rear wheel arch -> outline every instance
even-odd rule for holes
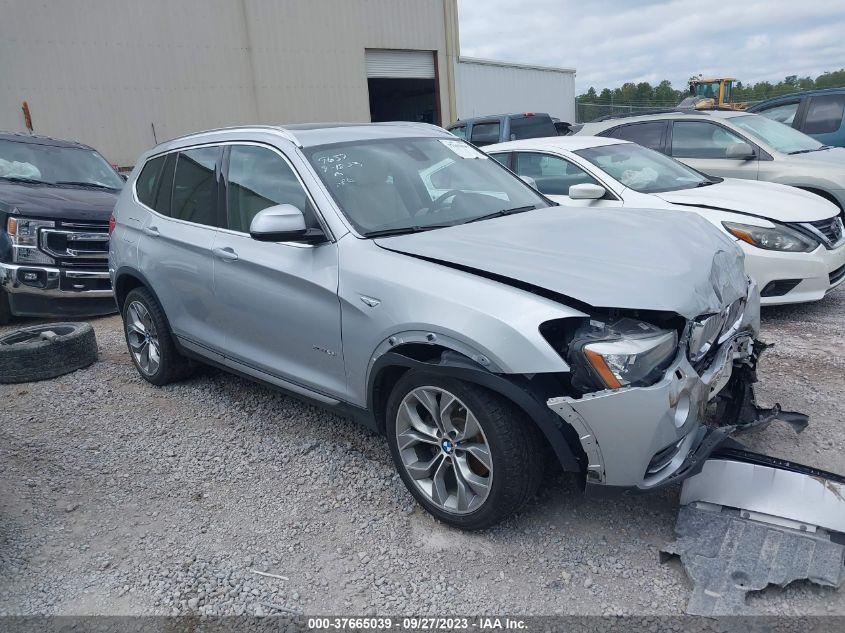
[[[114,290],[115,299],[120,314],[123,315],[124,304],[127,296],[134,289],[139,288],[143,288],[148,291],[161,309],[168,331],[172,332],[167,314],[160,299],[155,291],[142,273],[133,269],[119,269],[115,275]]]
[[[122,313],[125,300],[130,291],[135,288],[143,286],[152,292],[148,285],[140,274],[133,271],[118,272],[115,277],[114,290],[115,300],[118,306],[118,310]]]

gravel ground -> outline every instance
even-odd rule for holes
[[[184,383],[156,389],[138,378],[128,358],[118,316],[94,320],[101,360],[89,368],[45,383],[0,386],[0,581],[0,614],[270,614],[287,610],[307,614],[502,613],[525,614],[682,614],[691,586],[679,562],[659,563],[658,548],[674,538],[677,488],[642,497],[607,500],[584,499],[570,475],[549,476],[536,500],[520,515],[482,533],[462,533],[436,522],[415,505],[394,471],[385,440],[351,423],[252,383],[208,368]],[[800,436],[782,424],[742,437],[754,449],[844,473],[845,291],[840,290],[817,304],[764,310],[764,339],[777,344],[762,360],[760,400],[811,414],[811,426]],[[845,614],[845,594],[803,582],[783,589],[771,588],[750,598],[762,612],[784,614]]]

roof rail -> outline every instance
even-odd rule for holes
[[[592,120],[589,122],[598,122],[615,119],[624,118],[628,118],[658,114],[675,113],[673,114],[707,115],[707,111],[699,110],[688,108],[657,108],[635,112],[605,115]]]
[[[264,125],[241,125],[237,126],[229,126],[200,131],[176,137],[163,141],[163,143],[185,140],[195,137],[211,133],[239,130],[255,130],[275,132],[282,136],[299,147],[302,146],[292,131],[282,126]]]

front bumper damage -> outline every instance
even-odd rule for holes
[[[725,342],[708,366],[699,373],[681,353],[659,383],[649,387],[602,391],[577,398],[551,398],[546,404],[578,433],[586,459],[586,493],[596,495],[611,492],[645,492],[683,481],[676,530],[677,540],[661,548],[662,560],[678,557],[694,585],[686,610],[691,615],[756,615],[755,606],[746,602],[747,593],[803,580],[838,589],[845,581],[845,477],[747,450],[729,436],[751,429],[760,429],[777,420],[787,423],[800,433],[808,425],[807,415],[782,410],[777,404],[770,408],[758,407],[754,395],[757,362],[767,346],[747,333]]]
[[[776,419],[787,422],[799,432],[807,425],[807,415],[782,411],[778,405],[763,409],[756,404],[753,385],[757,380],[756,365],[766,345],[753,339],[750,333],[744,332],[723,343],[707,367],[698,372],[682,350],[659,382],[652,386],[600,391],[577,398],[561,397],[549,399],[547,405],[576,432],[586,458],[586,493],[598,495],[619,491],[646,491],[664,487],[696,474],[713,451],[734,432],[767,425]]]

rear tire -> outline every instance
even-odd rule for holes
[[[401,478],[413,496],[430,514],[449,525],[468,530],[481,529],[493,525],[522,508],[534,495],[542,479],[544,463],[541,439],[537,428],[518,407],[508,400],[482,387],[428,371],[411,370],[402,376],[393,389],[388,401],[386,427],[391,454]]]
[[[155,385],[162,386],[187,378],[193,373],[194,365],[187,359],[178,353],[164,313],[158,302],[148,289],[141,287],[130,290],[123,304],[122,313],[125,337],[131,359],[142,378]]]

